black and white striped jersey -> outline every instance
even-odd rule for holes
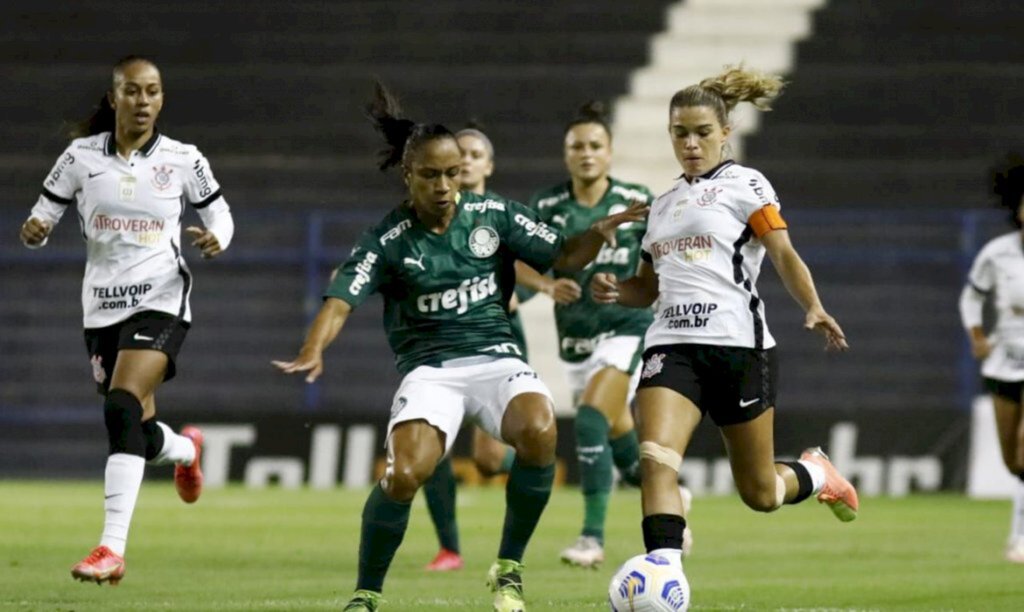
[[[225,250],[235,232],[230,210],[204,156],[193,145],[185,144],[158,133],[126,159],[117,153],[113,134],[106,132],[72,141],[45,180],[42,192],[30,215],[55,226],[69,206],[75,206],[88,251],[82,290],[84,328],[98,328],[115,324],[144,309],[165,312],[190,322],[189,296],[193,278],[181,254],[182,224],[186,204],[194,208]]]
[[[652,264],[659,279],[659,299],[653,324],[647,329],[645,347],[678,344],[702,344],[767,349],[776,345],[765,320],[764,306],[755,287],[766,250],[749,222],[765,206],[780,207],[771,185],[761,173],[728,160],[707,173],[688,182],[684,177],[656,200],[649,214],[647,231],[642,243],[644,259]]]

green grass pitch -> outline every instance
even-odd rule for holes
[[[0,482],[0,610],[91,611],[144,610],[338,610],[347,599],[355,580],[360,511],[367,491],[209,490],[194,507],[179,502],[169,481],[145,483],[132,527],[126,579],[116,588],[72,581],[69,568],[96,543],[102,522],[102,484]],[[1009,520],[1008,502],[973,502],[958,496],[921,496],[902,499],[865,499],[857,522],[842,525],[813,501],[769,515],[753,513],[732,496],[696,499],[690,522],[695,534],[694,554],[685,564],[693,595],[692,610],[1024,610],[1024,568],[1002,561],[1002,550]],[[388,611],[490,610],[490,596],[484,585],[485,573],[495,554],[503,513],[503,490],[492,488],[460,488],[459,511],[465,570],[436,575],[421,570],[437,549],[422,499],[416,499],[409,530],[391,569],[385,590]],[[639,496],[636,490],[617,490],[611,506],[607,538],[608,563],[596,572],[561,566],[556,555],[576,536],[582,504],[576,489],[557,489],[527,553],[524,580],[530,610],[604,610],[607,582],[617,563],[641,551]]]

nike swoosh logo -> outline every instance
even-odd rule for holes
[[[107,171],[99,171],[101,172],[93,173],[88,173],[88,178],[91,179],[101,175],[105,173]]]
[[[113,494],[109,495],[106,495],[104,499],[106,500],[123,495],[121,494]]]
[[[739,402],[739,406],[742,407],[747,407],[760,401],[760,398],[753,398],[755,399],[747,400],[742,400],[742,398]]]
[[[153,337],[143,336],[137,332],[133,335],[133,339],[139,341],[153,341],[154,339]]]

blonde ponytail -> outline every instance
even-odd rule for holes
[[[722,125],[727,125],[729,113],[741,102],[750,102],[761,111],[770,111],[772,102],[780,95],[785,84],[781,77],[747,69],[742,66],[727,66],[723,72],[716,76],[703,79],[700,83],[681,90],[674,95],[670,104],[670,110],[678,107],[699,106],[708,106],[714,109],[718,118]]]

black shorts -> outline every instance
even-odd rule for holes
[[[719,427],[751,421],[769,408],[774,407],[778,374],[778,366],[774,348],[762,350],[748,348],[690,344],[653,346],[644,352],[643,365],[637,390],[649,387],[665,387],[677,392],[689,399]]]
[[[1009,400],[1019,404],[1022,402],[1022,392],[1024,392],[1024,381],[1010,382],[984,377],[985,388],[992,394]]]
[[[173,378],[176,372],[175,362],[190,325],[177,317],[166,313],[151,311],[145,311],[134,314],[124,321],[104,328],[88,328],[84,330],[85,341],[98,393],[105,395],[108,391],[119,351],[123,349],[148,349],[161,351],[168,356],[168,363],[164,381]]]

